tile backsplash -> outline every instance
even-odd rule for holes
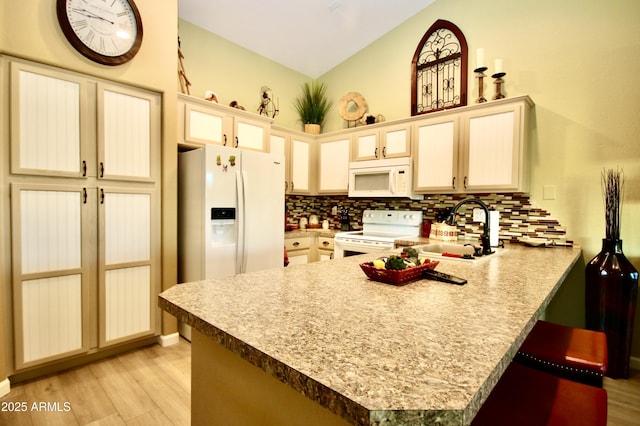
[[[395,198],[379,198],[375,199],[357,198],[349,198],[345,196],[308,196],[286,195],[286,204],[289,224],[297,224],[301,217],[314,213],[318,215],[320,220],[329,219],[332,229],[340,229],[340,216],[331,214],[332,207],[337,206],[339,212],[341,208],[348,208],[351,229],[360,229],[364,209],[423,210],[424,220],[435,221],[436,213],[447,208],[452,208],[460,201],[470,196],[462,194],[460,195],[425,195],[423,200],[415,200]],[[566,238],[566,230],[557,220],[551,217],[549,212],[531,204],[529,196],[521,194],[474,194],[473,197],[481,200],[491,208],[500,212],[500,224],[499,239],[513,241],[523,237],[540,237],[565,242]],[[458,224],[459,235],[469,238],[479,238],[482,232],[482,224],[471,222],[473,205],[467,205],[461,209]]]

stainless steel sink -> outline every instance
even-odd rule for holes
[[[476,257],[474,255],[475,250],[473,245],[466,245],[458,243],[439,242],[414,247],[418,252],[419,258],[428,258],[436,260],[465,262],[470,263],[478,263],[505,252],[505,249],[494,249],[495,253],[487,255]],[[480,247],[478,243],[475,247]]]

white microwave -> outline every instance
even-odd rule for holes
[[[367,197],[371,198],[380,197],[398,197],[416,199],[421,199],[421,196],[413,194],[412,187],[412,164],[410,156],[395,158],[365,161],[351,162],[349,168],[349,178],[348,193],[349,197]]]

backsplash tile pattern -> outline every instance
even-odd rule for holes
[[[321,220],[328,219],[332,229],[340,229],[340,216],[331,214],[332,207],[337,206],[339,212],[341,208],[348,208],[351,229],[360,229],[364,209],[422,210],[425,220],[435,221],[436,213],[441,210],[454,207],[457,203],[468,196],[462,195],[425,195],[423,200],[413,200],[396,198],[382,199],[349,198],[345,196],[308,196],[286,195],[286,202],[289,224],[297,224],[300,218],[315,212]],[[521,194],[476,194],[472,196],[481,200],[491,208],[500,211],[500,239],[514,242],[523,237],[540,237],[562,242],[566,242],[566,229],[546,211],[531,204],[529,196]],[[482,224],[472,222],[473,204],[461,209],[458,223],[459,235],[463,235],[467,238],[479,238],[482,232]]]

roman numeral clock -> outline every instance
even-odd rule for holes
[[[67,39],[73,47],[85,57],[98,63],[112,66],[126,63],[134,57],[141,46],[143,32],[140,14],[133,0],[57,0],[57,15],[60,26]]]

